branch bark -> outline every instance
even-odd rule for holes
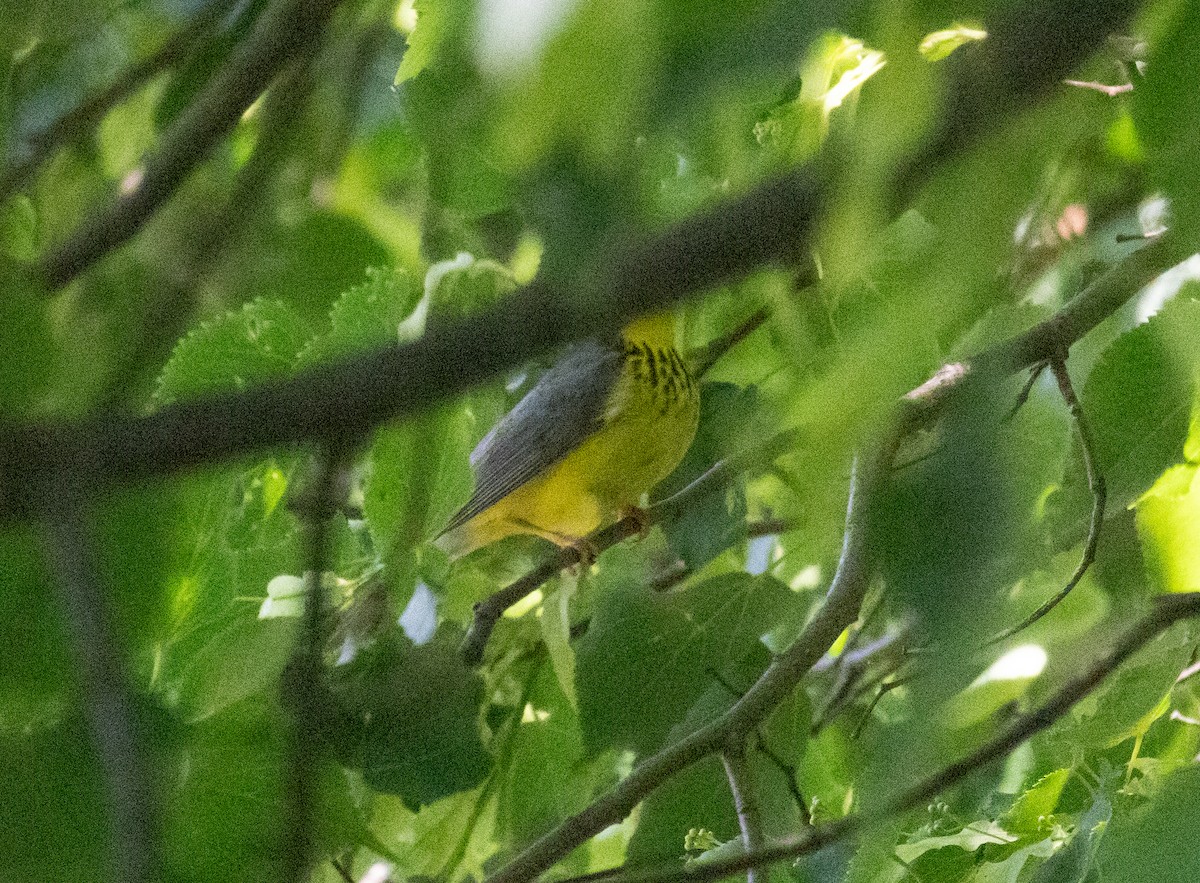
[[[752,772],[747,756],[744,742],[734,747],[727,748],[722,755],[722,760],[734,802],[743,844],[748,854],[752,854],[763,846],[764,840],[761,818],[755,793]],[[759,879],[758,866],[752,865],[746,869],[747,883],[758,883]]]

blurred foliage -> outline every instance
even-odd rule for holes
[[[516,540],[453,564],[427,543],[471,492],[470,451],[554,355],[366,438],[356,458],[324,585],[334,608],[318,821],[319,882],[388,861],[395,879],[478,880],[626,775],[633,764],[726,711],[809,617],[838,561],[852,454],[900,396],[939,368],[1040,322],[1135,246],[1117,237],[1169,227],[1193,246],[1199,236],[1200,4],[1155,0],[1072,77],[1129,92],[1062,85],[935,169],[898,214],[891,178],[938,120],[938,96],[958,54],[976,51],[1011,4],[954,0],[846,2],[643,0],[349,0],[338,7],[320,50],[301,58],[131,241],[57,294],[42,291],[29,267],[95,211],[136,185],[141,167],[264,15],[263,0],[60,0],[31,4],[0,0],[0,416],[5,422],[151,410],[213,390],[237,390],[400,341],[493,306],[539,272],[571,285],[611,243],[682,220],[831,150],[842,160],[808,269],[766,269],[678,308],[681,344],[695,351],[765,305],[773,316],[703,378],[701,427],[691,453],[650,498],[675,494],[721,459],[794,427],[803,443],[577,574],[552,581],[498,623],[481,668],[469,670],[455,652],[477,601],[526,571],[546,549]],[[1010,420],[1021,378],[974,399],[907,443],[879,518],[883,577],[841,653],[909,627],[918,676],[876,698],[868,685],[832,707],[837,670],[814,673],[753,736],[749,764],[770,837],[860,810],[965,752],[1063,684],[1157,593],[1200,591],[1200,270],[1194,258],[1162,277],[1073,349],[1069,363],[1110,494],[1097,563],[1064,604],[1021,636],[992,647],[986,637],[1026,615],[1065,584],[1081,553],[1091,504],[1078,435],[1048,371]],[[95,507],[109,604],[155,751],[167,880],[268,880],[279,874],[287,716],[279,685],[295,641],[304,548],[293,501],[310,468],[307,450],[280,450],[115,493]],[[1199,679],[1177,677],[1196,657],[1198,628],[1183,623],[1154,641],[1052,728],[917,813],[771,873],[772,882],[1197,880]],[[78,674],[36,526],[3,524],[0,539],[0,881],[103,880],[107,824],[102,775],[81,711]],[[711,757],[661,786],[628,818],[561,860],[556,875],[586,874],[620,863],[672,863],[737,848],[738,824],[720,760]]]

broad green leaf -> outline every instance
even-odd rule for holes
[[[467,878],[481,879],[485,877],[484,862],[496,852],[498,845],[494,839],[497,799],[489,794],[486,785],[446,797],[415,812],[405,806],[401,799],[383,793],[374,799],[372,828],[394,858],[397,873],[403,872],[408,879],[420,878],[460,880]]]
[[[551,667],[543,664],[537,670],[526,705],[517,711],[506,755],[499,761],[505,764],[501,800],[501,824],[507,840],[515,845],[527,843],[556,824],[590,794],[589,769],[584,763],[583,744],[577,715],[561,689],[560,683]],[[600,764],[610,760],[602,757]]]
[[[1110,346],[1089,376],[1081,398],[1084,411],[1091,423],[1098,460],[1109,488],[1109,505],[1113,508],[1130,504],[1146,490],[1166,468],[1180,462],[1196,392],[1196,379],[1200,358],[1200,302],[1185,296],[1191,291],[1187,287],[1155,317],[1127,333]]]
[[[489,772],[492,762],[481,741],[477,722],[483,694],[483,681],[464,665],[449,642],[436,640],[418,648],[401,638],[365,649],[350,663],[333,671],[332,692],[347,721],[335,749],[348,765],[360,770],[366,783],[376,790],[399,795],[411,809],[433,803],[440,798],[477,786]]]
[[[425,286],[430,302],[429,309],[430,317],[439,321],[454,321],[472,313],[485,309],[516,289],[516,282],[508,269],[495,261],[477,258],[467,252],[460,252],[454,260],[443,261],[431,267],[426,277]]]
[[[203,323],[179,342],[159,377],[155,398],[158,403],[164,404],[204,392],[244,389],[264,380],[287,373],[308,336],[308,330],[294,311],[278,301],[256,300],[240,309]]]
[[[1169,592],[1200,591],[1200,480],[1196,479],[1200,471],[1195,464],[1170,467],[1136,503],[1138,534],[1142,540],[1148,573],[1158,591]]]
[[[1061,795],[1070,775],[1070,769],[1059,769],[1045,775],[1031,787],[1023,792],[1001,820],[1005,829],[1016,835],[1028,838],[1034,837],[1048,828],[1048,819],[1057,807]]]
[[[420,74],[434,59],[440,46],[445,42],[458,37],[465,24],[470,20],[471,4],[462,0],[417,0],[413,5],[416,16],[416,25],[407,36],[407,45],[394,80],[394,85],[398,86]]]
[[[299,354],[299,365],[308,365],[358,351],[396,343],[399,325],[412,313],[421,295],[421,287],[403,271],[367,268],[367,281],[344,292],[335,303],[330,313],[330,330],[312,339]]]
[[[588,632],[577,647],[576,683],[585,742],[592,753],[610,747],[629,747],[645,753],[661,745],[671,727],[678,723],[709,684],[711,670],[719,671],[750,653],[791,599],[791,592],[771,578],[731,574],[710,579],[677,593],[653,595],[640,585],[613,586],[600,598]]]

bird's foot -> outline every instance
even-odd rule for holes
[[[599,550],[593,542],[587,537],[571,538],[569,547],[577,553],[579,560],[572,568],[573,575],[578,576],[589,569],[598,558]]]
[[[622,519],[630,519],[635,523],[637,536],[639,540],[644,540],[649,534],[651,527],[651,523],[649,513],[647,509],[639,506],[632,505],[621,508],[620,515]]]

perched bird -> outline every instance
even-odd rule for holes
[[[455,558],[513,534],[531,534],[587,553],[584,538],[596,528],[635,508],[642,494],[670,473],[684,456],[695,434],[699,410],[698,387],[674,344],[674,320],[668,313],[636,319],[610,340],[585,340],[569,348],[561,358],[475,448],[470,459],[477,483],[473,494],[434,542]]]

